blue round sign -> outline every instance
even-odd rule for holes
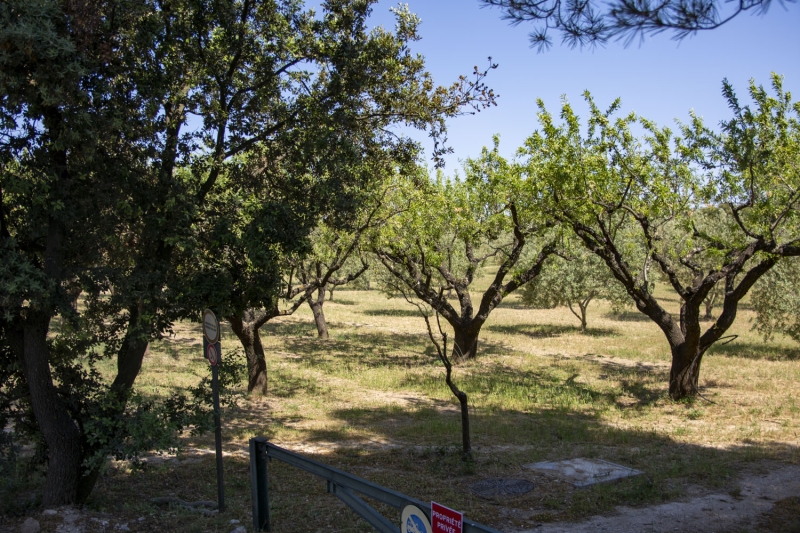
[[[401,520],[401,533],[432,533],[432,529],[429,521],[426,515],[417,507],[413,505],[408,505],[403,510]]]

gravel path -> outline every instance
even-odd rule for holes
[[[619,507],[612,515],[595,517],[580,523],[557,523],[547,524],[518,533],[673,533],[723,533],[756,530],[763,514],[771,511],[776,502],[787,498],[800,496],[800,465],[781,465],[768,473],[743,476],[739,481],[741,492],[735,495],[726,493],[710,494],[693,498],[687,501],[675,502],[641,508]]]

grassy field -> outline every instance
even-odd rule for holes
[[[766,343],[750,331],[751,312],[744,305],[731,332],[737,336],[732,342],[715,348],[705,357],[701,373],[702,400],[675,403],[666,395],[669,360],[667,343],[656,326],[633,310],[618,317],[602,302],[591,305],[587,335],[579,333],[577,320],[565,309],[533,310],[522,307],[514,294],[493,313],[481,334],[478,358],[455,369],[455,383],[470,396],[474,463],[460,461],[460,421],[457,404],[444,383],[443,373],[416,310],[401,299],[388,299],[377,291],[336,291],[335,300],[324,304],[332,339],[319,341],[307,307],[292,316],[273,320],[261,330],[268,357],[270,395],[260,399],[241,396],[237,406],[224,413],[225,478],[229,511],[211,519],[178,509],[158,510],[146,502],[151,496],[174,496],[187,500],[216,499],[214,457],[196,450],[213,448],[213,435],[185,439],[185,450],[177,457],[134,472],[127,463],[113,463],[101,480],[88,506],[94,512],[123,518],[131,531],[230,531],[232,518],[250,527],[249,465],[245,452],[249,437],[265,435],[270,441],[425,501],[434,500],[463,511],[469,518],[505,531],[531,528],[544,521],[580,519],[621,504],[642,505],[675,499],[707,488],[737,493],[736,474],[799,461],[800,347],[785,338]],[[274,461],[270,466],[273,532],[370,531],[369,527],[325,490],[325,483]],[[152,345],[137,387],[146,394],[163,397],[198,382],[208,371],[201,353],[199,325],[178,323],[175,336]],[[647,475],[582,491],[524,469],[528,463],[577,457],[601,458],[645,471]],[[485,500],[470,494],[468,486],[487,477],[528,478],[537,487],[531,493],[507,501]],[[223,328],[223,353],[231,354],[238,345],[231,330]],[[664,301],[677,310],[677,301]]]

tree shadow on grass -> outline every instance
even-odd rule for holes
[[[642,408],[655,404],[666,396],[667,371],[657,370],[643,375],[641,369],[587,360],[586,364],[601,367],[596,369],[578,370],[567,368],[541,368],[525,370],[498,362],[482,363],[478,369],[467,367],[467,371],[456,378],[457,385],[471,396],[473,404],[489,410],[502,409],[510,405],[525,410],[537,410],[541,408],[594,411],[612,408],[623,410]],[[446,389],[441,374],[434,372],[426,375],[406,375],[400,383],[402,389],[432,391]],[[583,381],[581,371],[588,375],[600,375],[602,379],[615,382],[613,386],[590,384]]]
[[[370,437],[361,443],[343,439],[340,446],[318,454],[300,453],[375,483],[424,501],[443,501],[453,508],[463,509],[474,521],[505,531],[536,528],[543,521],[573,521],[612,511],[615,506],[658,504],[681,498],[689,485],[700,485],[711,491],[732,491],[736,489],[737,475],[754,459],[787,456],[775,443],[717,448],[693,445],[645,430],[622,429],[595,416],[564,410],[543,409],[535,413],[524,413],[509,409],[489,413],[480,411],[472,415],[474,462],[467,467],[460,457],[460,426],[458,413],[442,413],[427,408],[398,411],[390,405],[370,410],[339,409],[331,415]],[[335,511],[321,512],[325,502],[317,498],[308,499],[318,485],[321,498],[325,484],[318,478],[305,478],[303,472],[275,460],[270,465],[271,498],[279,502],[270,518],[279,530],[294,533],[326,529],[322,521]],[[547,477],[525,467],[533,462],[572,459],[578,457],[602,459],[643,471],[645,475],[578,490],[564,481]],[[477,498],[470,493],[470,486],[478,481],[496,477],[529,479],[534,485],[534,490],[526,494],[499,500]],[[352,435],[339,435],[327,429],[309,430],[304,441],[331,442],[330,438],[352,439]],[[316,510],[297,524],[297,509],[285,507],[288,501],[305,503],[304,507]],[[398,511],[380,508],[389,517],[394,517]]]
[[[292,337],[301,337],[308,336],[313,332],[316,336],[316,329],[314,323],[309,321],[288,320],[290,321],[269,321],[259,330],[262,337],[269,336]]]
[[[270,439],[289,430],[299,445],[326,443],[328,452],[300,453],[415,498],[447,502],[452,507],[466,510],[475,521],[503,530],[519,530],[521,526],[508,512],[528,513],[532,521],[524,526],[529,530],[544,520],[575,520],[610,511],[616,505],[646,505],[677,499],[688,484],[702,485],[709,490],[735,491],[738,473],[757,460],[796,457],[799,447],[773,441],[722,447],[703,446],[648,429],[626,427],[613,417],[606,417],[608,407],[623,393],[580,382],[579,377],[564,366],[548,371],[524,371],[497,363],[481,370],[490,376],[482,381],[479,371],[465,376],[464,389],[473,398],[486,393],[500,394],[511,387],[516,395],[535,394],[543,400],[533,407],[481,406],[471,412],[472,435],[476,461],[467,468],[460,458],[460,416],[456,403],[422,397],[404,404],[335,405],[328,413],[334,424],[308,424],[314,415],[299,409],[274,417],[264,405],[242,410],[241,438],[260,433]],[[269,470],[274,528],[287,533],[340,530],[338,512],[349,513],[337,500],[325,500],[325,483],[279,461],[271,461]],[[116,496],[108,501],[122,501],[131,494],[150,494],[154,487],[166,487],[186,499],[214,499],[213,461],[209,458],[200,468],[190,463],[181,466],[180,479],[171,471],[162,479],[127,476],[99,486],[97,497],[105,490]],[[569,459],[578,457],[597,458],[642,470],[646,475],[579,491],[568,484],[547,479],[523,467],[536,461]],[[478,499],[469,493],[470,485],[488,477],[521,477],[535,482],[533,492],[501,502]],[[243,514],[249,511],[247,458],[227,458],[226,483],[238,483],[230,496],[230,506]],[[634,380],[639,369],[591,360],[613,379]],[[191,498],[180,484],[202,476],[202,487],[192,487]],[[355,515],[345,514],[345,519],[355,522]],[[664,386],[658,369],[654,376]],[[440,374],[437,383],[446,389]],[[634,386],[654,389],[646,383]],[[555,401],[560,394],[568,401]],[[385,516],[397,516],[392,509]],[[209,527],[205,521],[197,530]],[[348,531],[368,531],[366,527]]]
[[[508,409],[475,409],[470,415],[473,444],[479,454],[505,454],[516,459],[510,462],[517,465],[542,460],[558,460],[579,457],[597,457],[644,471],[657,490],[646,498],[621,501],[616,503],[637,504],[669,493],[670,479],[702,484],[710,488],[717,488],[734,483],[736,471],[754,459],[787,457],[786,444],[766,442],[721,448],[694,445],[648,430],[627,429],[606,421],[596,412],[579,411],[566,408],[541,408],[531,412]],[[443,410],[428,405],[399,410],[394,406],[380,406],[368,410],[348,408],[332,411],[332,416],[359,430],[380,435],[380,441],[408,446],[460,447],[460,414],[457,409]],[[325,440],[325,435],[312,431],[307,438]]]
[[[603,315],[605,319],[623,322],[647,322],[652,320],[642,313],[637,311],[624,310],[620,312],[608,312]]]
[[[313,368],[323,370],[335,370],[355,366],[359,367],[412,366],[423,365],[427,362],[432,362],[434,358],[424,355],[428,342],[425,334],[393,333],[372,333],[359,331],[358,333],[332,334],[332,338],[322,341],[315,337],[303,335],[283,335],[283,346],[285,350],[302,358],[305,364]]]
[[[503,308],[504,309],[531,310],[534,309],[532,306],[526,305],[519,300],[509,299],[505,299],[496,307],[499,309]]]
[[[296,375],[285,369],[279,367],[273,369],[269,372],[268,387],[269,394],[281,398],[291,398],[302,395],[320,395],[325,393],[331,389],[328,387],[320,386],[316,380],[303,376]]]
[[[524,370],[499,363],[494,363],[482,367],[479,372],[472,373],[464,379],[464,388],[476,391],[487,397],[496,397],[502,400],[506,398],[510,401],[526,398],[530,398],[538,403],[548,403],[562,405],[583,405],[596,406],[613,404],[619,394],[617,391],[599,391],[578,381],[579,374],[571,371],[565,380],[562,373],[546,368]]]
[[[484,327],[490,331],[502,334],[511,335],[524,335],[536,339],[556,337],[567,334],[583,334],[594,337],[603,337],[614,336],[619,334],[617,330],[609,328],[595,328],[589,327],[585,333],[581,332],[579,327],[573,326],[550,324],[521,324],[517,325],[488,325]]]
[[[422,318],[419,311],[410,309],[374,309],[364,311],[363,314],[370,316],[379,316],[402,317],[411,317]]]
[[[326,300],[326,303],[331,303],[341,305],[345,305],[350,306],[360,303],[355,300],[348,299],[344,298],[340,298],[335,294],[334,299],[330,299]]]
[[[331,324],[331,339],[321,341],[307,332],[315,331],[313,325],[289,323],[267,325],[262,330],[265,334],[283,337],[282,341],[285,350],[302,358],[311,367],[321,369],[331,369],[335,367],[357,366],[374,368],[397,365],[403,367],[436,366],[440,364],[436,357],[427,334],[422,329],[417,333],[383,331],[379,329],[367,330],[363,328],[356,331],[345,331],[337,334],[335,324]],[[498,343],[479,339],[478,352],[478,360],[509,352],[507,348]],[[448,342],[448,349],[453,345]]]
[[[600,367],[599,378],[606,380],[618,381],[620,390],[636,399],[636,404],[625,406],[618,398],[616,403],[620,408],[631,407],[642,407],[652,405],[668,396],[665,386],[669,377],[669,369],[647,366],[640,363],[632,366],[624,365],[611,361],[598,361],[594,360],[589,363]],[[648,379],[646,381],[641,378],[644,373]]]
[[[577,380],[580,374],[574,373],[564,381],[544,371],[528,372],[527,380],[531,381],[536,380],[538,388],[551,390],[546,393],[553,396],[562,395],[568,398],[576,398],[590,407],[598,407],[604,404],[621,409],[640,408],[654,404],[666,394],[665,386],[669,375],[669,369],[644,369],[640,367],[623,365],[609,361],[588,360],[587,364],[599,367],[598,375],[610,381],[618,381],[619,387],[612,390],[598,390]],[[514,369],[506,369],[503,373],[510,377],[519,372]],[[635,403],[628,401],[627,396],[633,396]],[[643,372],[647,374],[647,380],[643,380]]]
[[[800,360],[800,348],[794,348],[782,346],[777,346],[773,344],[746,342],[736,340],[726,344],[717,343],[708,350],[708,356],[714,356],[719,355],[729,357],[735,357],[756,360],[781,361],[791,361]]]
[[[199,335],[198,338],[178,337],[166,337],[160,340],[152,341],[148,348],[148,352],[155,351],[165,353],[174,360],[177,360],[188,356],[192,357],[196,356],[203,357],[203,343]],[[149,354],[146,353],[145,357]]]

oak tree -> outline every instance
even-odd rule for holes
[[[325,2],[319,18],[292,1],[116,0],[89,1],[13,0],[0,4],[0,236],[4,259],[0,272],[0,340],[17,361],[35,420],[48,450],[48,469],[43,501],[46,506],[83,502],[90,494],[107,454],[134,438],[130,403],[149,341],[167,332],[175,319],[196,316],[200,308],[189,304],[224,292],[225,283],[248,278],[231,276],[225,257],[244,257],[261,272],[259,290],[248,293],[240,282],[217,310],[224,316],[259,307],[270,308],[282,280],[278,264],[282,254],[300,251],[318,213],[326,210],[346,216],[363,182],[342,170],[361,158],[364,139],[379,146],[388,137],[400,152],[409,143],[382,129],[401,119],[442,139],[445,119],[471,106],[491,105],[495,97],[480,80],[461,79],[449,88],[436,87],[407,44],[416,38],[417,19],[405,9],[398,9],[396,31],[365,29],[372,3],[366,0]],[[207,243],[220,246],[199,262],[210,280],[207,286],[186,284],[201,269],[193,263]],[[244,228],[213,214],[236,211],[227,201],[246,203]],[[100,357],[114,357],[118,373],[108,382],[93,367]],[[84,293],[84,307],[74,308],[76,287]],[[50,327],[58,317],[70,326],[58,332]],[[229,256],[225,243],[238,244]],[[243,193],[226,197],[227,188]]]

